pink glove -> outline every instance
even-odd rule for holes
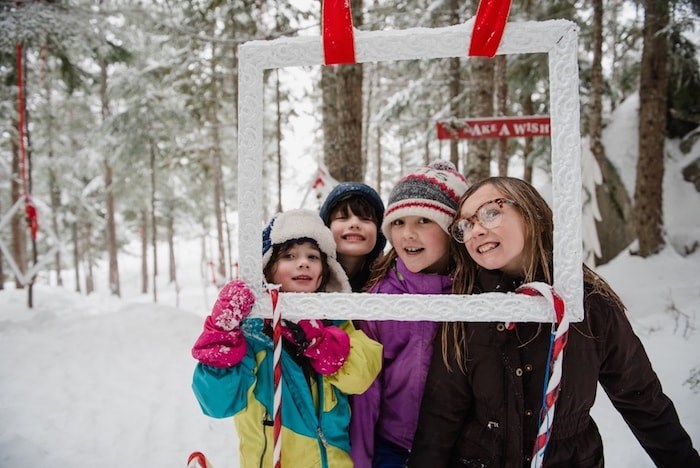
[[[220,292],[210,315],[206,318],[203,331],[196,342],[192,350],[193,357],[204,364],[214,367],[223,368],[229,368],[239,363],[245,355],[247,348],[247,344],[240,330],[240,325],[242,321],[250,312],[255,301],[254,294],[242,280],[233,280],[225,285]]]
[[[297,323],[305,334],[308,344],[302,353],[309,358],[311,364],[315,371],[323,375],[329,375],[338,371],[345,362],[350,351],[350,338],[346,332],[336,326],[329,326],[325,327],[321,321],[317,320],[302,320]]]

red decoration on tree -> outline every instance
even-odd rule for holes
[[[25,213],[27,221],[28,222],[32,237],[32,239],[36,240],[38,229],[38,217],[36,208],[32,201],[28,198],[25,203]]]
[[[25,209],[26,219],[30,229],[32,239],[36,240],[38,229],[38,217],[36,208],[31,200],[28,187],[26,164],[25,127],[26,127],[25,108],[24,85],[23,77],[24,73],[23,58],[23,49],[22,44],[18,42],[16,46],[17,84],[18,90],[18,121],[19,139],[20,169],[23,192],[25,203]]]
[[[344,64],[352,64],[356,62],[354,43],[354,35],[350,0],[323,0],[322,7],[322,34],[325,65]]]
[[[494,57],[500,44],[508,17],[511,4],[511,0],[481,0],[479,3],[473,29],[469,52],[469,56]]]

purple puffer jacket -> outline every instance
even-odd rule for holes
[[[369,337],[383,344],[383,360],[381,373],[366,392],[352,397],[352,416],[350,428],[351,444],[351,454],[356,468],[371,468],[374,451],[375,432],[384,439],[410,451],[417,427],[418,415],[429,365],[432,354],[433,339],[439,324],[435,322],[425,321],[365,321],[360,323],[360,327]],[[452,290],[452,279],[446,275],[414,273],[407,269],[401,259],[397,259],[395,267],[377,284],[371,289],[370,293],[403,294],[449,294]]]

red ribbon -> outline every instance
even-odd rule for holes
[[[354,43],[354,35],[350,0],[323,0],[322,7],[322,33],[323,39],[324,61],[324,65],[345,64],[352,64],[356,62]]]
[[[469,56],[494,57],[500,44],[508,17],[511,4],[511,0],[481,0],[479,3],[473,29],[469,52]]]

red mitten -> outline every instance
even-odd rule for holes
[[[240,324],[244,318],[248,316],[255,302],[255,297],[253,293],[245,283],[241,280],[233,280],[226,284],[220,292],[210,314],[216,326],[222,330],[231,331],[239,328]]]
[[[302,320],[297,323],[304,332],[308,344],[302,354],[308,357],[313,368],[319,373],[323,375],[329,375],[338,371],[345,362],[350,351],[350,339],[347,333],[343,330],[336,326],[329,326],[325,327],[321,321],[317,320]]]
[[[192,352],[193,357],[204,364],[214,367],[223,368],[229,368],[239,363],[245,355],[248,346],[240,330],[240,323],[250,312],[255,300],[254,295],[245,283],[239,280],[234,280],[225,285],[220,292],[210,315],[206,318],[203,331],[193,347]]]

